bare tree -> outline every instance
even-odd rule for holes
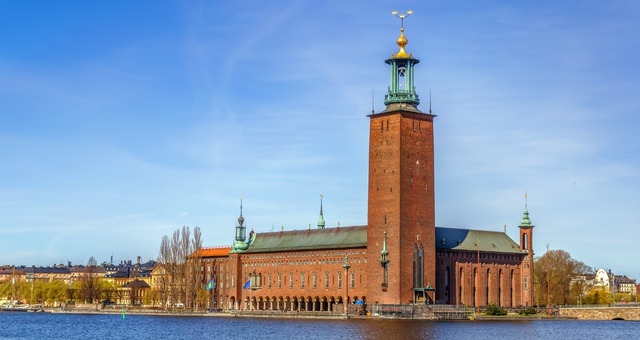
[[[161,303],[164,307],[166,309],[170,302],[170,285],[169,268],[172,264],[171,249],[170,241],[169,237],[165,235],[162,239],[159,253],[157,261],[157,265],[159,266],[158,270],[156,271],[158,276],[157,280],[158,284],[158,289]]]
[[[171,238],[164,236],[161,242],[160,250],[158,258],[158,265],[162,266],[159,270],[161,273],[158,279],[158,288],[165,307],[172,306],[180,302],[191,308],[195,307],[196,299],[198,288],[202,286],[201,256],[200,252],[202,247],[202,235],[199,227],[195,227],[192,234],[191,230],[187,225],[174,231]]]
[[[95,258],[91,256],[87,264],[81,277],[80,294],[80,298],[89,303],[93,303],[99,300],[101,293],[102,288],[99,281],[98,272],[97,262]]]
[[[186,279],[188,290],[188,300],[191,308],[197,308],[197,296],[199,289],[203,287],[205,283],[204,283],[202,275],[201,251],[202,247],[202,237],[200,229],[197,225],[194,229],[193,234],[189,242],[187,261],[187,275]]]

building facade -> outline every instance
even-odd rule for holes
[[[415,89],[415,67],[420,61],[404,50],[408,41],[401,26],[397,52],[385,61],[390,71],[390,82],[384,111],[370,114],[369,147],[368,209],[367,226],[325,228],[321,199],[318,226],[313,229],[246,234],[241,202],[234,244],[229,248],[218,248],[203,256],[203,284],[212,281],[216,283],[211,290],[211,306],[217,309],[249,309],[289,311],[342,312],[346,302],[363,310],[365,305],[413,304],[445,304],[475,306],[494,304],[507,307],[531,306],[533,301],[533,227],[526,208],[519,229],[521,234],[517,243],[504,232],[435,227],[434,124],[435,115],[418,110],[420,101]]]

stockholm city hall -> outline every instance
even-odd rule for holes
[[[345,313],[345,302],[356,310],[371,311],[372,307],[400,304],[485,306],[491,304],[507,307],[531,306],[533,301],[533,228],[526,207],[519,226],[519,239],[517,243],[504,232],[435,227],[434,130],[435,114],[418,110],[420,100],[415,88],[414,70],[420,61],[405,50],[408,43],[403,24],[410,11],[405,14],[392,13],[401,19],[400,34],[396,42],[399,49],[384,61],[389,66],[390,76],[384,111],[370,114],[369,151],[368,203],[367,225],[325,228],[321,199],[319,220],[316,228],[247,234],[241,205],[233,245],[203,249],[204,282],[214,281],[212,307],[224,310],[266,310],[286,312],[316,312]]]

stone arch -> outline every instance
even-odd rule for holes
[[[285,311],[292,310],[293,310],[293,303],[291,298],[287,296],[288,297],[283,298],[283,308]]]
[[[328,300],[326,296],[323,296],[320,300],[320,311],[328,311]]]

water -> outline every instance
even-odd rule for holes
[[[533,321],[453,321],[449,322],[435,321],[369,319],[327,320],[260,318],[201,317],[152,316],[128,315],[123,319],[121,315],[96,314],[92,315],[37,313],[20,313],[2,312],[0,316],[0,339],[162,339],[373,339],[550,339],[637,338],[640,334],[640,322],[628,321],[537,320]]]

